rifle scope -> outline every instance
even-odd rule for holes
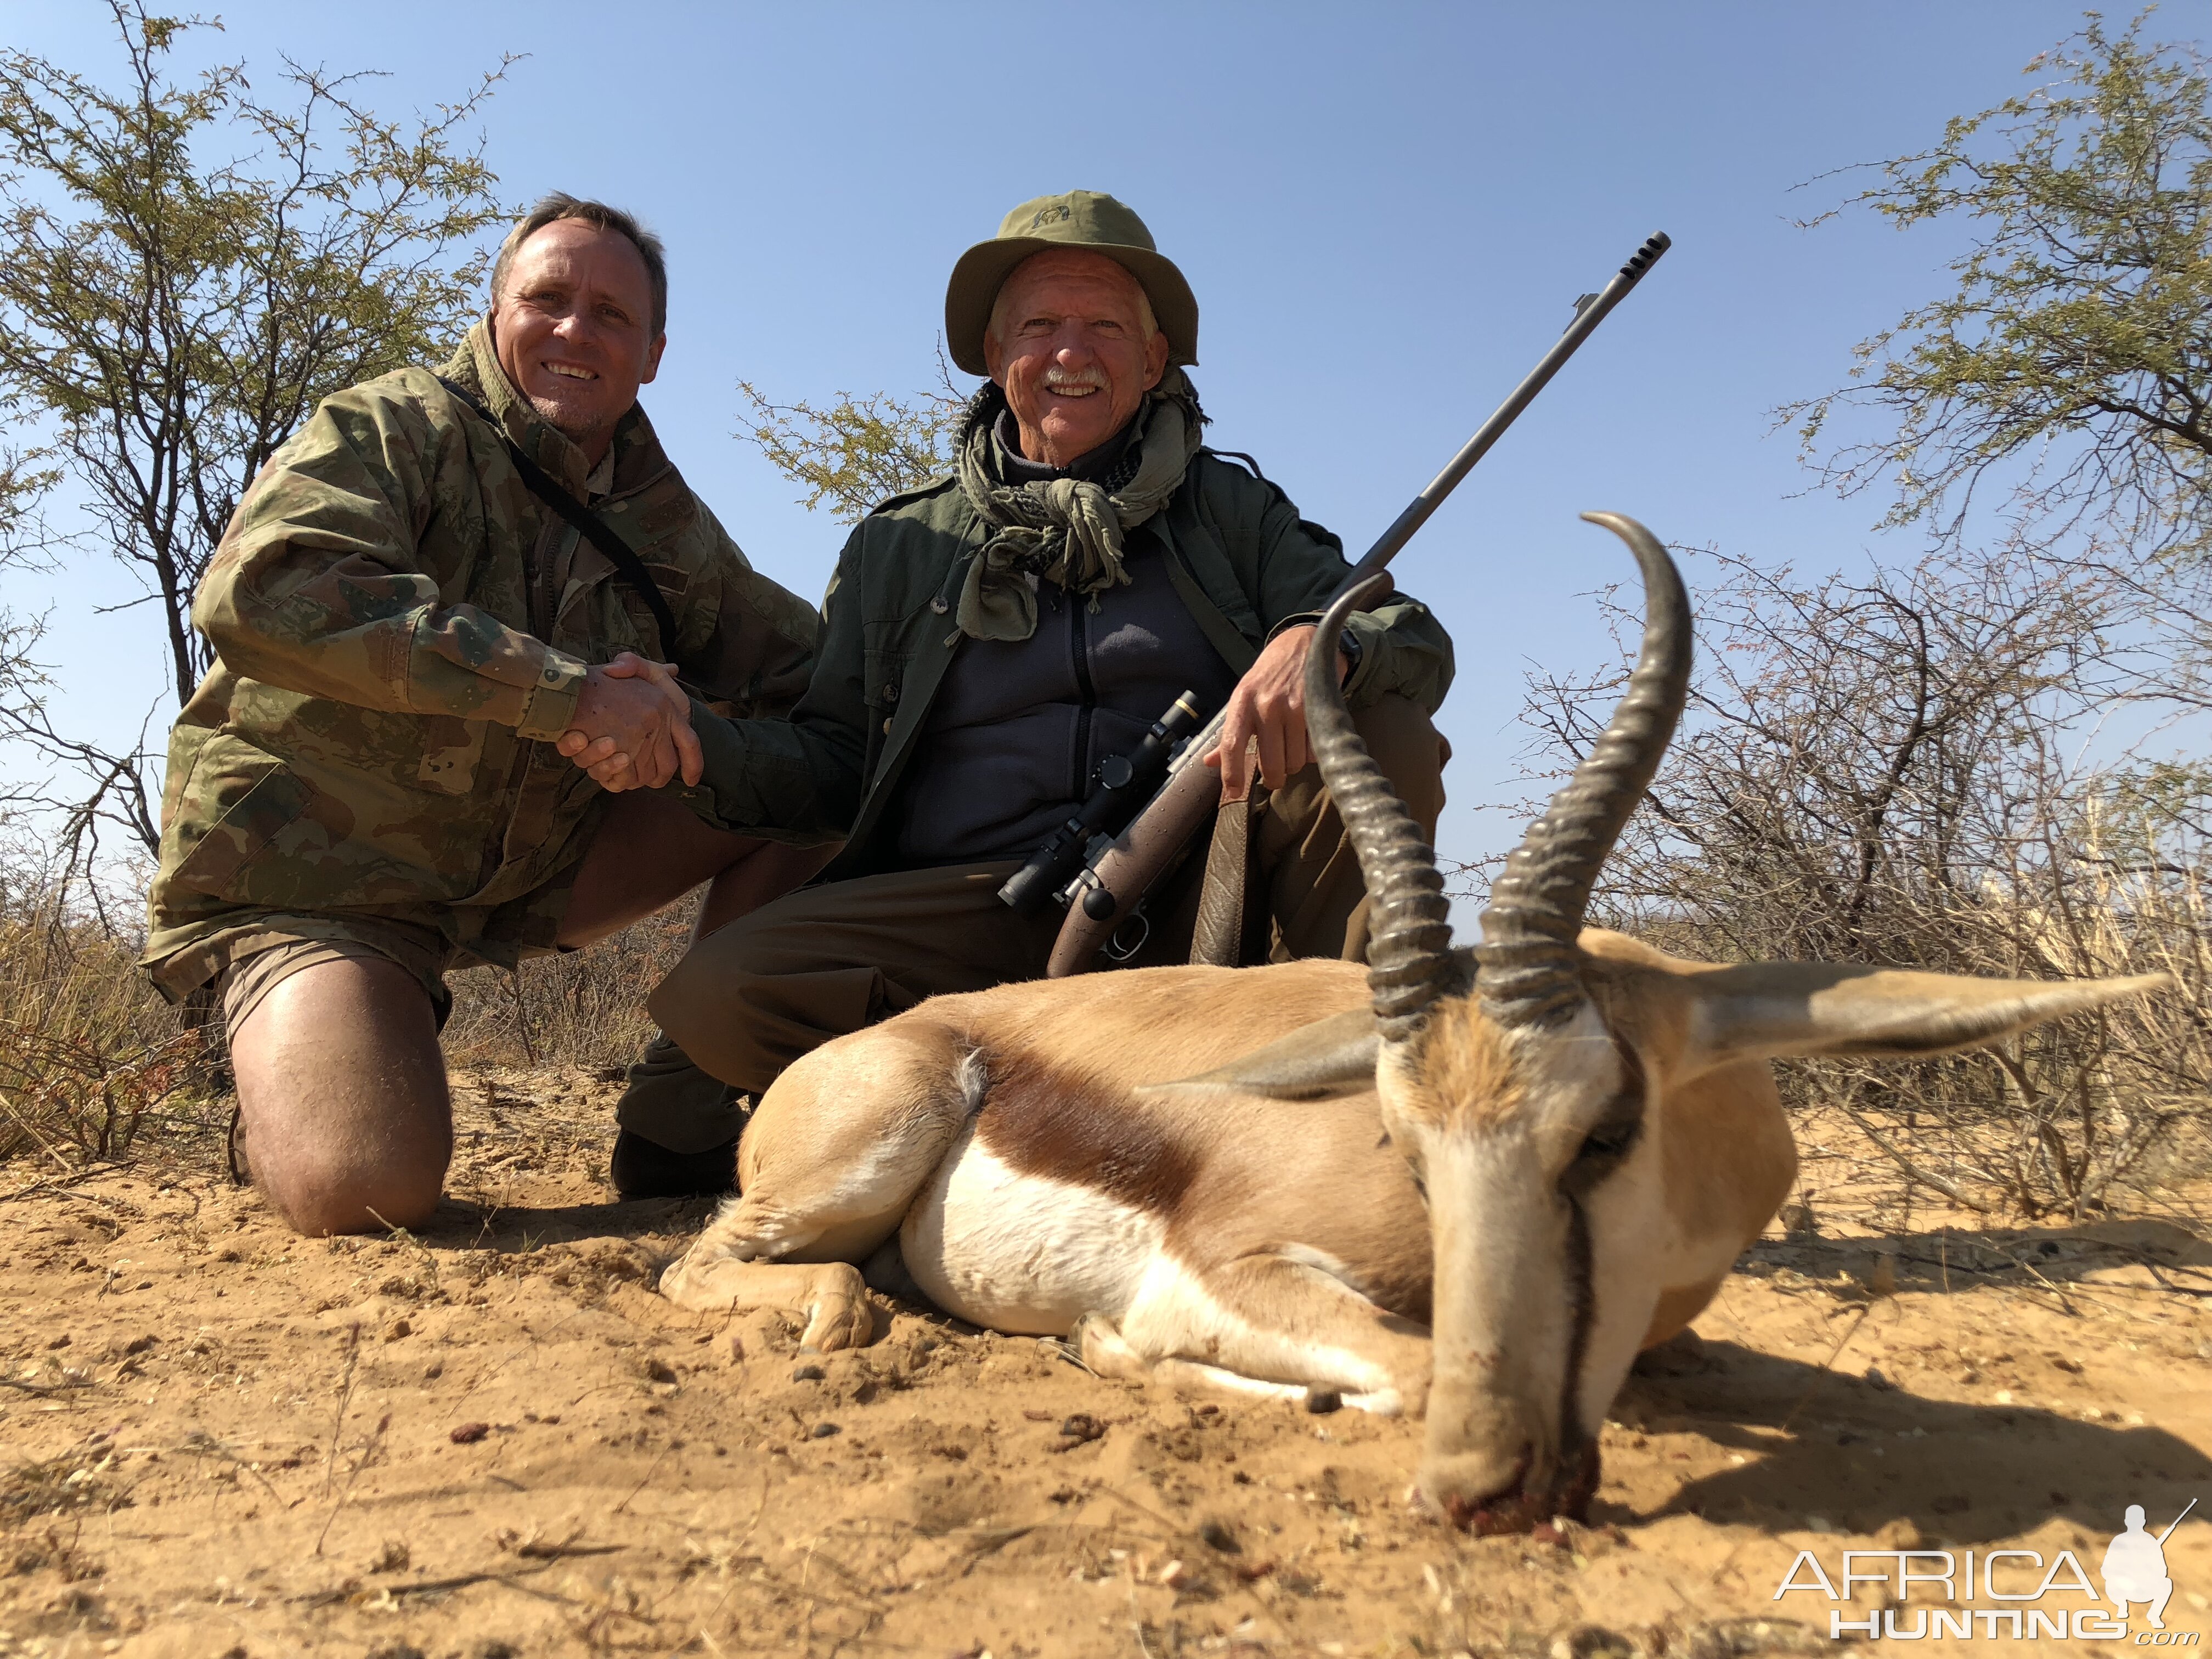
[[[1201,721],[1195,691],[1183,692],[1127,755],[1107,757],[1095,769],[1091,791],[1076,812],[1065,821],[999,891],[999,899],[1021,914],[1035,914],[1049,896],[1066,904],[1062,890],[1082,866],[1093,838],[1117,835],[1152,795],[1178,748]]]

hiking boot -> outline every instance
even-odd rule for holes
[[[735,1191],[736,1146],[750,1114],[750,1101],[734,1088],[704,1073],[670,1038],[657,1033],[638,1061],[629,1068],[627,1085],[616,1114],[619,1131],[611,1164],[612,1183],[623,1200],[724,1194]]]
[[[619,1197],[623,1202],[646,1199],[727,1195],[736,1192],[737,1138],[698,1153],[674,1152],[629,1129],[619,1129],[611,1161],[610,1176]]]

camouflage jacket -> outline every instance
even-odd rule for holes
[[[580,857],[603,792],[552,747],[571,719],[586,667],[628,647],[658,655],[653,616],[604,556],[526,489],[497,434],[426,370],[408,368],[332,396],[276,453],[246,495],[197,593],[193,617],[218,659],[172,729],[147,960],[164,989],[180,994],[222,964],[209,942],[267,913],[362,912],[427,927],[495,962],[551,939],[507,938],[485,918],[538,890]],[[617,428],[611,487],[597,511],[638,554],[675,612],[678,670],[714,712],[765,717],[784,714],[807,684],[818,622],[812,608],[757,572],[667,459],[641,410],[633,409]],[[478,323],[442,376],[471,392],[544,471],[584,498],[583,453],[541,420],[499,369],[486,325]]]

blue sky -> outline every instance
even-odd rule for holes
[[[1943,233],[1899,234],[1862,216],[1799,229],[1852,187],[1823,173],[1921,148],[1944,121],[2022,89],[2021,67],[2079,27],[2078,6],[2029,0],[1978,3],[1449,5],[458,4],[386,0],[368,9],[253,2],[222,8],[227,33],[189,38],[182,63],[241,57],[269,94],[283,60],[391,70],[373,97],[388,112],[450,98],[506,52],[527,52],[487,110],[488,155],[513,199],[557,187],[630,206],[668,240],[673,286],[668,356],[646,403],[678,463],[760,567],[810,598],[820,594],[842,535],[733,434],[741,375],[778,400],[928,386],[950,265],[1019,200],[1075,186],[1112,191],[1139,210],[1201,303],[1200,386],[1217,447],[1251,452],[1310,516],[1361,550],[1451,453],[1610,271],[1653,228],[1676,246],[1396,562],[1400,584],[1432,603],[1458,641],[1460,676],[1439,720],[1455,747],[1442,850],[1468,859],[1510,846],[1520,826],[1483,805],[1522,794],[1517,709],[1527,669],[1583,672],[1612,650],[1588,593],[1630,570],[1623,549],[1574,515],[1593,507],[1633,514],[1669,540],[1822,570],[1917,554],[1917,543],[1872,533],[1879,503],[1818,496],[1770,410],[1839,382],[1856,343],[1943,286]],[[51,602],[61,720],[113,735],[133,729],[166,676],[152,612],[91,613],[131,591],[120,573],[83,568],[60,582],[9,575],[5,601],[20,611]],[[0,0],[8,44],[98,73],[116,61],[105,8],[86,0]],[[2167,4],[2153,34],[2204,39],[2206,5]]]

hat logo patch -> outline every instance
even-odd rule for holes
[[[1056,204],[1040,210],[1033,217],[1030,228],[1036,229],[1048,222],[1066,222],[1072,218],[1072,209],[1066,204]]]

